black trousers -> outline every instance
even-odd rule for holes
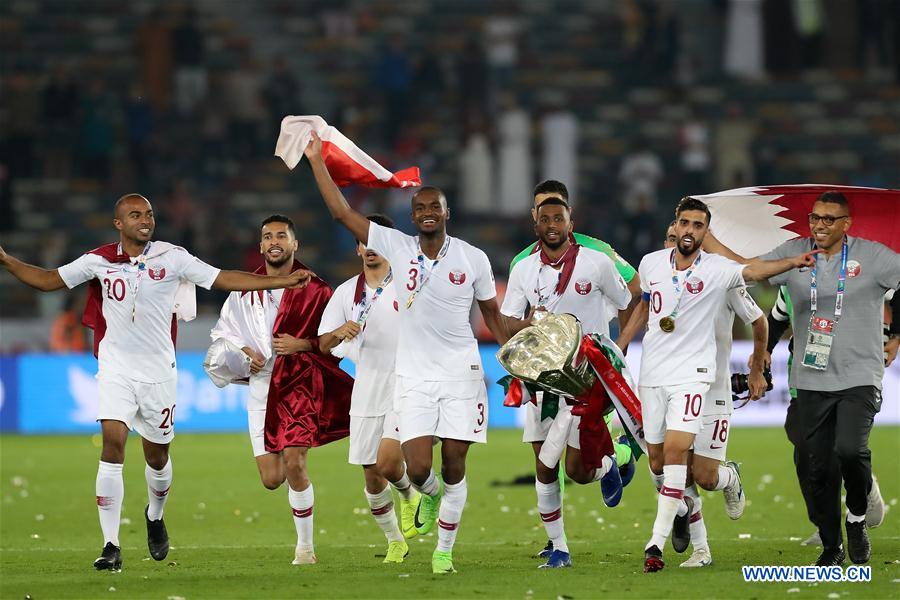
[[[796,401],[808,458],[807,482],[812,507],[811,516],[819,531],[824,548],[835,548],[842,544],[840,479],[834,476],[835,464],[844,482],[847,509],[860,517],[866,514],[867,497],[871,487],[871,453],[868,442],[874,419],[881,406],[881,393],[875,386],[860,386],[838,391],[826,392],[798,389]]]
[[[794,447],[793,456],[797,478],[806,509],[809,521],[815,525],[813,492],[809,482],[809,454],[806,442],[803,425],[797,405],[797,400],[792,398],[787,409],[784,427],[788,439]],[[829,464],[829,471],[827,477],[828,485],[837,488],[841,486],[841,473],[836,460],[831,460]]]

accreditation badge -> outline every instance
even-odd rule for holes
[[[833,320],[815,316],[813,316],[810,322],[806,347],[802,361],[802,365],[809,368],[822,371],[826,370],[833,343],[835,322]]]

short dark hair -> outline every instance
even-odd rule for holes
[[[692,210],[705,212],[707,220],[707,225],[709,225],[711,220],[711,214],[707,205],[703,202],[693,197],[687,196],[680,200],[675,210],[676,221],[682,212]]]
[[[534,189],[533,196],[536,196],[540,194],[559,194],[563,200],[568,200],[569,197],[567,187],[562,182],[555,180],[546,180],[539,183]]]
[[[289,230],[294,237],[296,237],[295,229],[293,221],[288,217],[283,215],[277,214],[273,214],[262,221],[260,228],[261,228],[270,223],[276,222],[281,223],[287,224]]]
[[[367,216],[368,220],[377,224],[385,227],[395,229],[395,222],[391,218],[386,215],[379,213],[374,213]]]
[[[823,193],[817,198],[816,202],[830,203],[839,205],[846,211],[849,213],[849,202],[843,193],[835,190],[830,190]]]
[[[433,193],[443,200],[445,207],[447,203],[446,196],[442,190],[434,186],[422,186],[415,192],[411,198],[411,203],[419,196],[424,193]]]
[[[542,207],[547,206],[556,205],[563,206],[566,210],[570,210],[570,207],[567,201],[563,199],[554,197],[550,197],[541,202],[537,209],[538,213]]]

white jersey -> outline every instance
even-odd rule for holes
[[[330,352],[340,358],[346,357],[356,364],[356,375],[351,397],[350,415],[354,417],[381,417],[393,409],[395,382],[395,368],[399,330],[399,307],[396,297],[394,280],[387,284],[370,309],[360,334],[352,340],[342,342]],[[357,304],[354,300],[359,275],[346,281],[336,288],[322,315],[318,331],[319,336],[333,331],[351,320],[358,320],[365,307],[371,303],[376,290],[365,284],[364,302]]]
[[[57,270],[69,289],[96,277],[101,283],[102,313],[106,323],[106,332],[99,346],[98,359],[100,372],[121,374],[137,381],[155,383],[166,381],[176,376],[175,348],[172,338],[172,323],[176,294],[183,279],[207,289],[211,288],[220,271],[195,257],[182,248],[161,242],[152,242],[146,252],[147,257],[142,270],[136,262],[124,263],[111,262],[98,254],[88,253]]]
[[[263,369],[249,375],[250,394],[247,403],[248,410],[265,410],[267,405],[268,390],[276,356],[273,347],[273,330],[284,289],[243,292],[237,291],[231,292],[220,313],[220,317],[210,334],[213,342],[219,339],[228,340],[236,348],[248,347],[261,355],[266,360]]]
[[[726,302],[716,319],[715,326],[716,358],[716,378],[710,389],[708,397],[703,403],[703,416],[731,415],[733,411],[730,362],[733,338],[733,324],[736,314],[744,323],[749,324],[764,316],[762,312],[744,285],[727,291]]]
[[[417,238],[393,229],[370,223],[367,247],[388,259],[393,268],[400,315],[396,370],[398,376],[427,381],[468,381],[484,379],[478,346],[469,320],[473,300],[485,301],[495,298],[496,290],[490,263],[485,253],[462,240],[448,236],[447,254],[434,265],[435,261],[424,258],[424,274],[418,259]],[[418,289],[413,305],[407,308],[408,298]]]
[[[638,267],[643,295],[649,305],[648,331],[643,340],[640,385],[646,387],[672,386],[692,382],[713,383],[716,377],[715,317],[722,311],[728,290],[743,286],[743,272],[744,266],[718,255],[700,251],[700,262],[696,264],[688,281],[683,278],[688,271],[676,271],[682,294],[673,332],[667,333],[660,328],[660,319],[670,316],[678,304],[673,283],[670,258],[675,249],[664,249],[645,255]]]
[[[504,315],[520,319],[525,317],[528,306],[537,306],[540,297],[553,296],[545,305],[548,311],[555,314],[571,313],[581,321],[584,334],[601,333],[609,336],[609,316],[605,307],[610,304],[621,310],[626,308],[631,298],[627,285],[608,256],[600,252],[582,246],[578,252],[570,279],[560,296],[553,294],[562,271],[541,263],[540,253],[536,252],[521,260],[511,270],[501,311]]]

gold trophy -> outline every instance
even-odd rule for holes
[[[590,390],[595,380],[595,375],[589,363],[579,351],[582,340],[582,327],[577,318],[570,314],[548,314],[534,324],[520,331],[501,347],[497,354],[498,361],[512,376],[559,395],[577,397]]]

